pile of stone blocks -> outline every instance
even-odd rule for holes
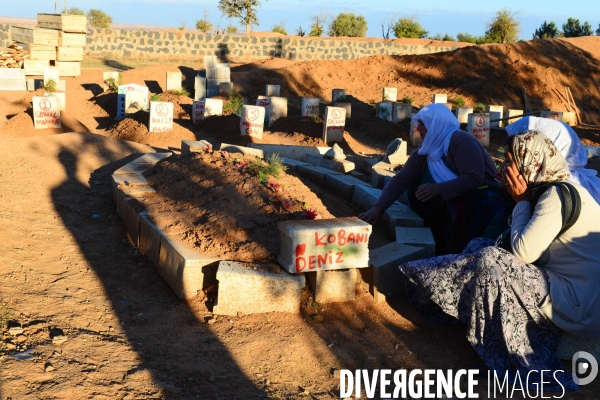
[[[25,71],[21,69],[13,68],[0,68],[0,90],[23,91],[27,89]]]
[[[221,83],[231,83],[230,76],[231,71],[229,63],[219,63],[216,56],[204,56],[204,63],[206,83],[206,97],[212,97],[218,95],[221,91]]]

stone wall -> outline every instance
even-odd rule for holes
[[[231,61],[244,61],[272,57],[279,57],[294,60],[328,60],[351,59],[379,54],[395,55],[416,54],[423,54],[454,50],[455,46],[443,46],[409,45],[390,42],[356,39],[306,38],[265,35],[208,35],[194,32],[127,30],[115,29],[90,29],[88,33],[85,55],[96,57],[159,59],[197,59],[207,55],[215,55],[224,60]]]

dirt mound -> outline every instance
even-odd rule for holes
[[[186,96],[178,96],[171,92],[165,92],[158,94],[160,101],[169,102],[173,103],[173,118],[181,120],[188,120],[191,124],[191,107],[194,100]]]
[[[159,201],[153,199],[146,209],[159,226],[165,227],[165,232],[193,246],[205,255],[218,257],[222,259],[250,262],[257,261],[274,261],[279,251],[280,237],[276,222],[303,219],[303,203],[315,210],[324,218],[333,218],[318,197],[293,174],[284,174],[279,178],[267,177],[268,184],[262,184],[255,173],[251,173],[253,157],[242,158],[246,164],[251,164],[246,171],[235,160],[240,160],[243,156],[232,154],[227,155],[218,152],[197,154],[166,160],[144,174],[151,186],[156,190]],[[269,189],[271,183],[280,185]]]
[[[40,136],[64,133],[65,131],[64,127],[62,128],[50,129],[52,128],[44,129],[35,129],[32,117],[32,111],[30,108],[29,110],[21,112],[10,118],[0,130],[0,132],[4,133],[2,137],[19,137]]]

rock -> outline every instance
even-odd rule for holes
[[[8,330],[10,331],[8,331],[11,336],[15,336],[19,335],[23,333],[23,328],[19,327],[13,327]]]
[[[26,341],[27,339],[28,338],[24,335],[20,334],[21,335],[17,335],[16,339],[15,337],[15,342],[20,343],[22,343]]]
[[[16,345],[12,343],[8,342],[10,343],[5,343],[6,349],[9,350],[14,350],[16,349]]]
[[[55,370],[55,369],[50,362],[47,362],[45,365],[45,372],[50,372]]]
[[[59,345],[67,341],[69,339],[65,336],[59,335],[61,336],[55,336],[52,341],[53,343],[54,344]]]
[[[344,160],[347,158],[346,157],[342,149],[337,144],[337,143],[333,145],[331,149],[330,149],[324,154],[323,158],[327,159],[338,160]]]
[[[239,311],[237,313],[238,318],[239,316],[240,318],[245,316],[245,314],[243,312]]]
[[[206,321],[208,325],[212,325],[213,324],[217,321],[216,318],[210,317],[206,320]]]

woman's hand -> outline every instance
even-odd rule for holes
[[[382,213],[383,211],[381,207],[377,206],[373,206],[371,209],[366,212],[362,213],[358,215],[358,218],[370,224],[374,224]]]
[[[528,186],[523,176],[519,172],[515,164],[512,160],[510,153],[508,153],[509,156],[505,163],[503,170],[503,180],[504,186],[509,194],[514,200],[517,203],[521,201],[529,201],[531,196]]]
[[[415,193],[415,197],[419,200],[423,202],[430,200],[434,198],[439,195],[440,195],[441,191],[439,185],[430,183],[426,184],[420,185]]]

